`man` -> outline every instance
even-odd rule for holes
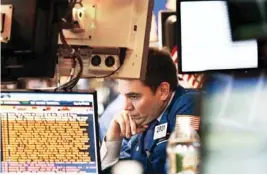
[[[114,116],[110,124],[101,148],[101,152],[102,170],[112,166],[117,163],[119,159],[126,158],[139,161],[143,165],[144,173],[165,173],[166,153],[167,140],[170,134],[174,130],[176,118],[176,115],[194,115],[199,116],[198,106],[199,92],[195,90],[193,91],[186,90],[180,86],[177,85],[177,78],[176,69],[170,55],[166,52],[151,48],[149,50],[147,64],[147,70],[144,81],[138,80],[123,79],[119,80],[119,90],[124,99],[125,104],[123,109],[119,114]],[[129,139],[127,143],[121,145],[123,138]]]

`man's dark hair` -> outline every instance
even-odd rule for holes
[[[170,84],[170,88],[173,92],[176,88],[178,83],[177,77],[177,73],[175,65],[170,55],[167,51],[156,49],[158,48],[149,48],[148,53],[147,68],[145,76],[145,80],[141,80],[146,86],[150,87],[153,92],[155,93],[157,89],[162,82],[166,82]]]

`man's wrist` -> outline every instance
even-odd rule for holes
[[[107,134],[105,138],[103,139],[106,141],[121,141],[123,138],[119,135],[111,134]]]
[[[107,168],[113,165],[119,160],[120,152],[122,141],[106,141],[106,137],[104,137],[104,141],[101,147],[100,151],[102,167],[102,170]]]

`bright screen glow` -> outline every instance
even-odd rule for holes
[[[235,69],[246,68],[257,68],[258,64],[258,57],[257,44],[256,40],[251,40],[239,42],[232,42],[231,38],[230,25],[227,10],[226,2],[220,1],[196,1],[192,2],[188,1],[186,2],[181,2],[180,10],[181,20],[181,51],[182,72],[193,72],[209,70]]]

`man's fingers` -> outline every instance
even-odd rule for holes
[[[126,114],[124,115],[123,116],[125,124],[126,132],[127,133],[125,133],[127,138],[130,138],[131,136],[131,129],[129,116]]]
[[[134,136],[137,132],[136,131],[136,124],[134,120],[130,117],[129,116],[130,121],[131,131]]]
[[[119,124],[121,131],[121,132],[124,136],[126,133],[126,126],[123,116],[121,116],[115,119],[115,121]]]
[[[122,112],[121,114],[116,117],[115,122],[118,123],[119,126],[121,131],[121,136],[124,137],[130,138],[132,135],[139,134],[145,131],[148,127],[148,125],[145,125],[138,127],[134,119],[131,118],[126,112]]]

